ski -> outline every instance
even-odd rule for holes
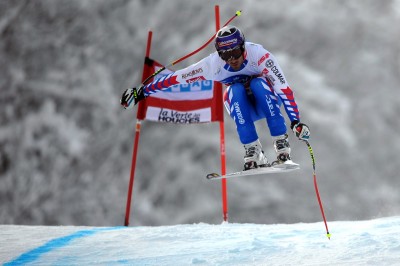
[[[288,172],[300,169],[300,165],[290,160],[283,163],[271,166],[261,167],[253,169],[235,172],[226,174],[227,175],[221,175],[217,173],[210,173],[205,176],[209,180],[218,180],[227,178],[245,176],[262,175]]]

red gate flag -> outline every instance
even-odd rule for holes
[[[187,84],[182,84],[174,85],[162,91],[152,94],[139,104],[139,109],[137,115],[137,119],[142,120],[147,120],[180,124],[205,123],[219,121],[223,121],[222,105],[222,100],[217,96],[221,95],[214,90],[218,89],[221,90],[221,86],[215,86],[215,82],[207,80],[197,80]],[[149,68],[148,70],[153,73],[164,66],[151,59],[147,58],[145,62]],[[156,79],[173,72],[167,69],[155,77]]]

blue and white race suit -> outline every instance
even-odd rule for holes
[[[274,56],[260,45],[249,42],[245,43],[244,61],[239,70],[234,70],[224,61],[219,56],[216,51],[200,61],[185,68],[174,72],[150,83],[144,87],[144,92],[146,96],[169,87],[173,85],[180,84],[190,83],[202,80],[218,81],[228,86],[224,94],[224,103],[227,110],[235,122],[240,140],[244,144],[250,143],[258,139],[254,121],[265,118],[269,128],[271,136],[277,136],[285,134],[287,130],[284,118],[279,110],[282,103],[291,122],[295,120],[300,121],[300,114],[292,91],[288,84],[283,72]]]

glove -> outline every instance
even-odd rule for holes
[[[291,128],[295,135],[301,140],[308,140],[310,137],[310,131],[309,127],[305,124],[298,122],[300,121],[294,120],[291,124]]]
[[[128,109],[131,105],[132,100],[134,100],[134,105],[135,105],[140,101],[146,98],[146,97],[144,94],[144,86],[142,85],[137,88],[132,88],[125,90],[121,98],[120,103],[125,109]]]

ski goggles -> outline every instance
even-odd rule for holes
[[[225,61],[228,61],[232,59],[237,59],[243,54],[242,50],[240,46],[236,46],[235,48],[226,50],[222,50],[218,51],[218,53],[221,59]]]

